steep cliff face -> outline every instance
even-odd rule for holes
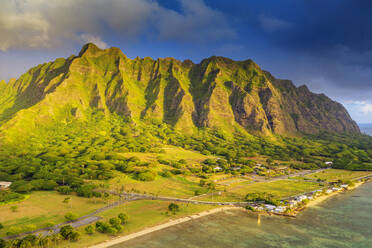
[[[270,73],[266,72],[267,77],[272,81],[273,85],[279,89],[282,95],[284,111],[289,114],[294,122],[296,130],[305,133],[316,133],[320,130],[323,130],[340,133],[344,132],[359,133],[360,131],[358,126],[355,121],[353,121],[345,108],[340,103],[333,101],[323,94],[317,94],[313,93],[305,86],[295,87],[291,81],[287,80],[282,80],[274,78]]]
[[[268,135],[273,134],[314,133],[324,130],[334,132],[359,132],[357,125],[350,117],[344,107],[325,96],[312,93],[304,86],[297,88],[288,80],[280,80],[263,71],[252,60],[236,61],[220,57],[211,57],[196,65],[188,60],[182,62],[171,58],[159,59],[143,58],[129,59],[117,48],[102,50],[91,44],[86,44],[78,55],[65,59],[60,59],[33,68],[19,78],[8,83],[0,82],[0,121],[2,133],[26,132],[40,125],[46,125],[54,121],[65,122],[72,118],[84,119],[92,109],[101,109],[107,116],[114,113],[130,118],[135,122],[150,120],[167,123],[182,131],[189,132],[204,127],[219,128],[229,132],[234,127],[242,127],[250,133]]]

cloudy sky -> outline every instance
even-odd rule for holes
[[[188,58],[196,62],[213,55],[225,56],[238,60],[253,59],[264,69],[272,72],[276,77],[290,79],[297,85],[305,84],[315,92],[322,92],[345,105],[353,118],[360,123],[372,123],[372,1],[366,0],[195,0],[0,0],[0,79],[8,80],[12,77],[17,77],[32,66],[61,57],[77,54],[84,43],[93,42],[102,48],[114,46],[119,47],[128,57],[174,57],[182,60]]]

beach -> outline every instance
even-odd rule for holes
[[[151,227],[145,229],[134,233],[119,237],[116,237],[112,239],[96,245],[89,247],[92,248],[105,248],[110,247],[135,238],[139,237],[161,230],[166,229],[166,228],[193,220],[206,216],[218,213],[229,210],[241,210],[245,211],[245,208],[239,207],[221,207],[219,208],[213,209],[189,216],[169,221],[165,223]],[[302,211],[306,208],[315,206],[321,203],[327,199],[343,191],[338,191],[328,194],[319,196],[313,200],[309,201],[306,205],[301,211]],[[364,182],[358,182],[353,185],[346,190],[352,190],[362,185]]]
[[[89,247],[91,248],[104,248],[112,246],[141,236],[152,233],[156,231],[164,229],[175,225],[197,219],[202,217],[221,212],[229,210],[242,210],[245,208],[237,207],[221,207],[219,208],[213,209],[189,216],[169,221],[163,224],[157,225],[156,226],[147,228],[141,231],[137,232],[127,235],[121,237],[117,237],[111,240],[92,246]]]
[[[321,203],[331,197],[344,191],[338,191],[328,194],[322,195],[310,201],[306,204],[306,207],[310,207],[315,206]],[[364,183],[362,182],[356,182],[355,184],[347,189],[347,191],[352,190],[362,185]]]

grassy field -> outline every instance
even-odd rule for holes
[[[4,225],[4,229],[0,229],[0,236],[6,236],[6,233],[11,226],[23,228],[29,225],[32,225],[37,228],[45,227],[47,223],[52,223],[57,224],[65,221],[64,216],[66,213],[71,212],[81,216],[89,213],[104,206],[106,204],[101,200],[97,200],[96,202],[92,199],[78,197],[73,195],[69,196],[62,195],[56,192],[46,191],[42,191],[38,192],[33,192],[28,199],[18,203],[8,204],[0,206],[0,222]],[[71,197],[71,203],[63,203],[63,200],[67,197]],[[17,206],[17,210],[15,212],[10,208],[13,206]]]
[[[142,230],[147,227],[149,227],[164,223],[170,220],[187,216],[211,209],[215,208],[214,206],[186,204],[179,204],[180,208],[180,211],[174,215],[167,213],[167,208],[170,203],[171,202],[142,200],[144,201],[139,201],[131,202],[126,204],[104,212],[99,215],[107,219],[117,216],[119,213],[124,212],[129,216],[129,222],[125,225],[122,233],[118,234],[118,236],[126,235],[132,233]],[[87,235],[81,227],[80,230],[82,235],[81,240],[75,243],[71,243],[65,242],[61,243],[59,247],[68,247],[73,248],[84,247],[103,242],[113,237],[107,234],[95,233],[92,235]]]
[[[322,187],[320,184],[312,182],[296,180],[278,180],[276,181],[268,182],[252,183],[248,181],[242,182],[238,184],[234,184],[233,187],[226,187],[226,191],[220,191],[220,193],[217,192],[212,195],[211,194],[204,196],[198,197],[198,200],[219,201],[244,201],[244,197],[249,193],[261,193],[265,192],[273,194],[279,198],[283,198],[311,191]]]
[[[352,171],[337,169],[330,169],[316,173],[310,174],[305,176],[305,178],[314,179],[318,179],[325,180],[330,182],[339,180],[350,180],[369,175],[372,175],[372,171]]]
[[[135,152],[121,153],[122,156],[128,158],[134,156],[138,157],[140,160],[145,161],[151,162],[152,161],[157,161],[158,158],[169,160],[177,160],[184,159],[187,161],[188,165],[191,165],[195,163],[199,163],[209,158],[213,158],[215,159],[216,157],[211,155],[209,156],[204,155],[198,152],[189,150],[186,150],[182,148],[170,146],[168,146],[161,149],[165,152],[163,153],[145,153]]]
[[[159,176],[153,181],[140,181],[133,179],[131,176],[121,173],[114,178],[109,181],[109,188],[119,190],[123,185],[125,191],[132,191],[133,189],[142,193],[152,194],[162,196],[169,196],[182,198],[186,198],[194,196],[195,191],[203,192],[207,190],[199,186],[199,180],[191,181],[182,176],[173,176],[168,178]]]

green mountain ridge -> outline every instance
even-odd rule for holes
[[[268,72],[262,70],[252,60],[236,61],[227,58],[212,56],[195,65],[191,60],[180,61],[173,58],[162,58],[155,60],[148,57],[131,59],[127,58],[118,48],[100,49],[90,42],[84,46],[78,56],[72,56],[66,59],[61,58],[32,68],[16,80],[12,80],[8,83],[0,81],[0,135],[7,138],[23,136],[40,126],[55,122],[66,122],[71,119],[85,120],[93,108],[100,110],[108,116],[114,113],[128,118],[137,123],[149,120],[167,124],[182,132],[191,133],[205,127],[229,132],[234,129],[243,130],[256,135],[289,135],[301,133],[317,133],[321,131],[340,133],[360,133],[359,128],[342,105],[333,101],[323,94],[312,93],[306,86],[296,87],[291,81],[277,79]]]

